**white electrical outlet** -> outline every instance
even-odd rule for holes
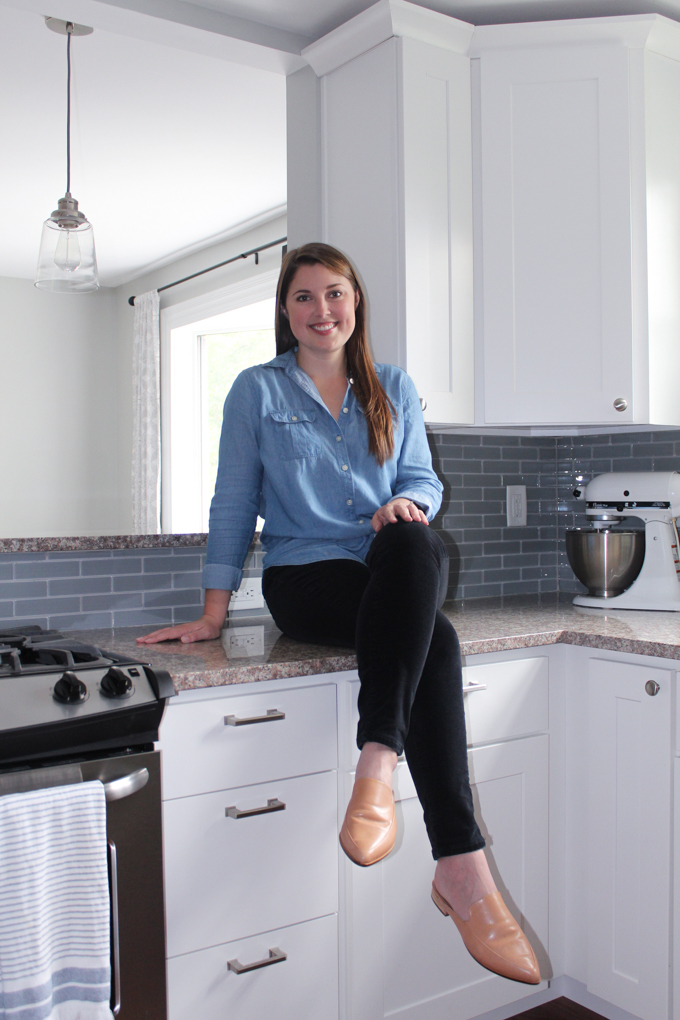
[[[506,489],[507,507],[506,505],[507,517],[507,527],[515,527],[526,526],[527,520],[527,512],[526,489],[526,485],[507,485]]]
[[[222,643],[228,658],[235,658],[264,656],[264,625],[250,627],[238,627],[225,630],[222,634]]]
[[[239,611],[260,608],[264,608],[264,602],[262,592],[262,583],[259,577],[252,578],[243,578],[242,582],[238,590],[232,593],[229,606],[229,610]]]

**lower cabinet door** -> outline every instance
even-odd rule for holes
[[[168,962],[168,1020],[313,1020],[338,1020],[338,970],[337,915],[331,915],[300,924],[271,931],[265,934],[172,958]]]
[[[382,863],[363,870],[347,862],[344,869],[350,906],[347,939],[350,1020],[379,1020],[387,1016],[413,1020],[465,1020],[514,1001],[547,986],[529,986],[504,979],[485,970],[468,954],[451,919],[444,917],[432,903],[430,894],[434,865],[419,803],[409,776],[399,776],[397,812],[399,832],[395,849]],[[477,748],[468,753],[476,816],[487,843],[487,857],[500,892],[532,943],[545,978],[552,976],[548,956],[548,804],[549,736],[541,735]]]
[[[645,1020],[667,1020],[669,1013],[670,979],[671,861],[672,672],[642,665],[591,658],[589,672],[589,849],[587,990]]]

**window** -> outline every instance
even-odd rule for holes
[[[247,283],[236,284],[206,297],[165,309],[161,314],[162,532],[207,532],[209,507],[214,489],[224,400],[236,376],[245,368],[268,361],[275,356],[274,321],[276,273],[265,273]]]

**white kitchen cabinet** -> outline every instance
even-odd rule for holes
[[[187,692],[169,705],[161,727],[160,744],[163,755],[163,813],[170,1020],[225,1017],[235,1013],[243,1020],[293,1020],[313,1014],[321,1020],[338,1020],[337,912],[338,908],[337,763],[336,683],[320,677]],[[239,973],[228,965],[231,959],[246,964],[266,960],[265,965]],[[270,958],[270,950],[283,951],[287,959]]]
[[[395,849],[382,863],[363,870],[347,862],[345,866],[352,930],[348,946],[349,1016],[354,1020],[378,1020],[396,1013],[405,1020],[443,1020],[453,1016],[464,1020],[522,998],[536,990],[490,973],[470,957],[452,921],[439,912],[429,898],[434,866],[422,816],[422,810],[404,763],[397,781],[399,835]],[[505,901],[524,928],[545,970],[548,946],[548,735],[543,735],[480,747],[471,751],[469,757],[476,816],[487,842],[489,862]]]
[[[337,831],[354,781],[357,673],[348,673],[186,693],[168,708],[161,732],[164,756],[180,760],[184,771],[182,795],[164,801],[170,1020],[231,1015],[286,1020],[312,1014],[322,1020],[377,1020],[397,1014],[407,1020],[467,1020],[494,1009],[529,1008],[535,989],[490,974],[470,958],[452,922],[440,914],[429,899],[434,866],[413,782],[405,761],[398,764],[394,783],[399,831],[395,850],[380,864],[362,870],[338,852]],[[497,885],[534,946],[544,978],[556,979],[550,989],[605,1015],[620,1009],[643,1020],[667,1020],[672,1007],[670,969],[679,952],[680,900],[672,873],[672,831],[680,826],[678,809],[673,817],[672,776],[674,745],[680,748],[680,715],[674,715],[675,664],[662,660],[572,647],[469,657],[464,672],[471,776],[475,806]],[[314,763],[341,767],[306,771],[302,749],[281,743],[281,722],[245,725],[259,749],[256,755],[243,743],[216,791],[197,748],[210,743],[226,715],[287,709],[293,721],[308,695],[306,725],[317,730],[309,747]],[[258,962],[278,947],[288,959],[237,975],[228,961]],[[248,811],[275,799],[286,803],[286,811],[234,818],[225,814],[227,807]],[[258,782],[243,782],[242,762],[251,762]],[[300,775],[289,776],[291,759],[300,762]],[[297,724],[290,729],[292,744],[301,742]],[[656,695],[646,693],[648,680],[660,685]]]
[[[435,908],[430,895],[434,864],[416,791],[405,761],[396,768],[394,784],[399,832],[395,849],[383,862],[364,870],[342,859],[345,887],[348,1017],[352,1020],[379,1020],[395,1013],[407,1020],[446,1020],[453,1015],[463,1020],[523,998],[536,989],[494,975],[477,964],[467,952],[452,921]],[[470,773],[477,820],[488,844],[487,855],[500,891],[531,940],[546,977],[551,975],[548,953],[548,845],[549,783],[549,658],[543,654],[467,665],[463,669],[468,737]],[[341,740],[341,762],[348,762],[340,797],[342,806],[350,796],[356,755],[350,746],[356,731],[356,699],[358,684],[353,687],[346,747]]]
[[[547,656],[532,656],[463,666],[463,684],[466,731],[468,746],[511,739],[549,730],[549,660]],[[350,723],[341,739],[342,760],[351,770],[355,767],[359,752],[356,745],[359,679],[349,682],[350,694]]]
[[[289,177],[305,172],[310,159],[319,158],[318,190],[305,195],[306,204],[317,207],[323,240],[345,251],[355,263],[369,294],[371,338],[376,360],[405,368],[416,382],[427,422],[474,422],[473,262],[470,67],[467,51],[473,26],[400,0],[389,0],[364,11],[345,25],[305,49],[304,54],[320,80],[318,150],[312,153],[298,144],[302,125],[293,123],[297,115],[307,117],[303,133],[309,138],[314,130],[306,106],[289,108],[292,149],[289,153]],[[289,232],[298,242],[320,239],[299,235],[294,204],[289,211]]]
[[[296,689],[262,690],[261,685],[247,685],[246,689],[217,688],[201,699],[191,700],[183,698],[181,705],[171,705],[163,721],[161,747],[169,751],[163,756],[162,773],[165,800],[337,768],[336,717],[336,685],[325,683]]]
[[[337,878],[336,773],[328,772],[169,801],[164,803],[164,828],[166,847],[168,954],[172,956],[338,911]]]
[[[476,102],[480,138],[481,210],[480,334],[483,338],[484,423],[493,424],[679,424],[680,352],[680,302],[676,299],[680,247],[680,123],[675,115],[680,101],[680,25],[654,15],[643,18],[614,18],[527,25],[477,27],[470,53],[478,59]]]
[[[338,1020],[337,939],[337,916],[330,916],[170,959],[168,965],[169,1020],[298,1020]],[[231,960],[243,965],[264,962],[265,966],[239,973],[228,967]]]
[[[587,990],[645,1020],[667,1020],[669,1011],[670,969],[672,786],[672,671],[592,656],[589,665],[589,834],[588,929]],[[647,685],[658,685],[658,694],[649,694]]]

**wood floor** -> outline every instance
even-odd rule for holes
[[[600,1015],[564,997],[559,997],[547,1003],[515,1015],[511,1020],[604,1020]]]

